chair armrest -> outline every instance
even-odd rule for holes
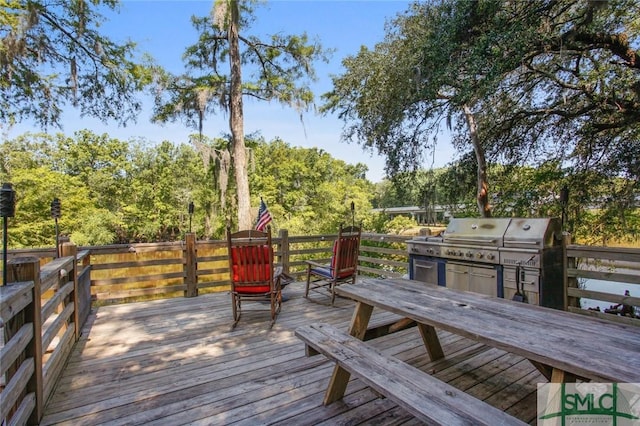
[[[310,260],[305,260],[305,263],[307,263],[309,268],[313,267],[317,267],[331,269],[331,265],[329,264],[324,264],[320,263]]]

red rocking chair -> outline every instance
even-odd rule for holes
[[[244,230],[233,233],[227,227],[227,238],[229,265],[231,280],[232,307],[235,327],[241,317],[241,301],[266,301],[270,303],[271,319],[271,327],[275,323],[277,315],[281,310],[282,297],[280,277],[274,275],[274,252],[271,239],[271,232],[269,227],[266,233],[254,230]]]
[[[307,299],[310,290],[317,291],[322,288],[327,289],[330,294],[332,306],[335,300],[335,288],[342,283],[348,282],[355,283],[357,272],[357,267],[359,250],[361,235],[361,227],[349,226],[339,229],[338,239],[334,242],[333,249],[333,253],[330,264],[322,264],[308,260],[306,262],[308,266],[305,296]]]

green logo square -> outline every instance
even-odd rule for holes
[[[640,384],[622,383],[539,383],[537,394],[537,417],[538,425],[559,425],[563,426],[576,425],[597,425],[636,426],[640,425]]]

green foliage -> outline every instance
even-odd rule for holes
[[[378,213],[376,214],[372,214],[368,216],[364,219],[362,223],[364,229],[374,233],[387,233],[387,224],[390,220],[388,216],[383,213]]]
[[[542,163],[538,167],[492,164],[488,170],[489,179],[494,183],[490,202],[496,217],[562,217],[563,210],[560,200],[560,190],[566,185],[570,194],[566,212],[565,230],[571,233],[574,241],[580,243],[607,244],[617,243],[637,245],[640,232],[639,209],[637,205],[638,182],[620,177],[609,178],[594,170],[571,176],[558,160],[552,160]],[[432,171],[436,204],[442,206],[456,217],[478,217],[475,201],[474,165],[472,156],[466,160],[459,161],[444,169]],[[420,173],[406,173],[400,175],[400,179],[388,180],[376,185],[374,203],[388,202],[376,207],[409,206],[411,198],[397,198],[397,194],[419,194],[419,189],[425,184],[420,179]],[[367,229],[388,233],[387,220],[382,214],[379,219],[367,223]],[[419,202],[412,205],[423,205]]]
[[[61,200],[62,208],[62,215],[58,222],[61,235],[69,234],[69,231],[80,228],[85,220],[85,216],[91,217],[97,210],[91,201],[87,190],[77,178],[56,172],[44,167],[16,170],[11,176],[11,181],[16,192],[16,213],[15,218],[10,219],[9,243],[11,247],[28,247],[55,246],[55,222],[51,215],[51,202],[56,197]]]
[[[385,224],[386,233],[392,233],[398,235],[404,232],[417,226],[417,222],[413,219],[408,217],[399,215],[395,217]]]
[[[213,183],[220,163],[212,160],[203,145],[196,151],[191,145],[175,145],[165,141],[156,145],[132,141],[126,142],[82,130],[71,137],[27,134],[0,144],[0,151],[5,155],[0,175],[3,182],[12,182],[17,194],[16,217],[9,220],[11,247],[51,246],[55,239],[54,222],[50,215],[50,202],[57,196],[62,203],[62,217],[59,221],[60,232],[79,245],[93,245],[145,241],[163,241],[181,239],[189,229],[189,220],[199,238],[222,238],[227,224],[233,215],[234,202],[223,208],[219,191]],[[273,217],[274,232],[284,228],[293,233],[335,233],[340,224],[371,223],[370,217],[372,185],[363,177],[367,167],[363,164],[349,165],[317,149],[294,148],[281,140],[269,142],[259,139],[249,139],[253,161],[250,177],[254,191],[252,201],[254,220],[261,195],[265,199]],[[227,142],[219,140],[206,140],[212,149],[223,149]],[[188,214],[188,202],[194,202],[195,211],[191,219]],[[350,207],[352,200],[355,206],[353,218]],[[229,202],[233,197],[223,198]]]
[[[223,238],[225,226],[233,215],[232,197],[227,198],[228,206],[223,209],[214,176],[221,163],[214,161],[203,162],[206,150],[165,142],[155,145],[137,141],[125,142],[84,131],[69,137],[62,135],[26,134],[0,144],[3,159],[0,177],[3,182],[12,182],[17,195],[16,217],[9,220],[9,247],[52,246],[55,239],[54,223],[50,213],[50,202],[57,196],[62,202],[60,233],[81,246],[140,241],[164,241],[182,238],[189,229],[188,203],[193,200],[195,207],[191,228],[201,238]],[[383,214],[371,214],[372,199],[391,200],[389,206],[419,204],[424,188],[433,188],[437,203],[443,205],[457,217],[476,216],[472,161],[441,170],[404,174],[401,178],[375,186],[363,178],[365,164],[349,165],[316,148],[310,149],[294,147],[279,139],[267,142],[259,138],[248,138],[252,161],[249,176],[252,188],[252,221],[256,217],[260,196],[265,200],[273,217],[273,232],[287,228],[291,234],[335,233],[340,224],[361,223],[367,232],[400,233],[416,225],[412,219],[399,217],[391,221]],[[495,191],[491,201],[497,216],[560,217],[562,212],[558,198],[561,187],[567,185],[570,191],[565,229],[571,232],[575,241],[593,243],[636,243],[640,230],[640,219],[635,197],[638,183],[625,178],[605,179],[596,171],[568,177],[558,161],[549,161],[537,167],[491,165],[489,172]],[[206,140],[214,149],[225,149],[226,140]],[[350,207],[352,200],[355,206],[353,217]],[[231,178],[229,191],[233,191]]]
[[[97,31],[103,19],[99,12],[100,8],[116,9],[116,0],[75,1],[70,3],[56,1],[16,0],[4,2],[0,15],[0,122],[10,125],[28,119],[32,120],[41,127],[55,126],[59,127],[63,108],[68,105],[79,108],[81,114],[93,116],[105,122],[112,120],[122,124],[134,120],[141,108],[141,102],[136,96],[150,80],[150,75],[146,67],[134,61],[135,43],[117,44]]]
[[[572,204],[572,220],[580,219],[582,210],[603,208],[602,221],[613,224],[606,229],[617,229],[637,207],[640,191],[640,65],[638,21],[640,4],[634,0],[598,2],[579,0],[508,2],[500,0],[449,0],[416,4],[388,25],[386,38],[372,50],[365,48],[344,60],[345,74],[333,78],[334,89],[325,95],[323,110],[336,112],[345,122],[344,137],[376,150],[387,157],[387,171],[405,178],[402,172],[414,172],[431,152],[444,125],[452,132],[453,141],[462,154],[459,162],[446,172],[438,186],[440,204],[448,204],[457,212],[456,202],[470,207],[477,202],[467,183],[475,179],[470,164],[483,173],[486,164],[524,167],[506,172],[507,177],[490,189],[478,184],[478,201],[485,193],[498,209],[495,214],[541,214],[557,212],[555,201],[545,201],[558,192],[561,183],[567,183],[581,203]],[[407,193],[420,187],[410,175],[411,188],[395,187],[396,201],[416,199]],[[514,176],[528,168],[542,168],[540,175]],[[524,185],[519,188],[510,186],[509,178]],[[478,125],[474,134],[469,117]],[[471,208],[459,213],[474,214]]]
[[[316,148],[309,149],[292,147],[281,140],[275,140],[270,143],[260,142],[255,146],[255,172],[251,174],[250,181],[254,200],[251,205],[258,206],[260,196],[265,200],[274,219],[274,229],[288,229],[291,234],[335,233],[340,225],[363,222],[370,213],[371,204],[369,200],[373,185],[362,176],[367,167],[362,164],[352,166],[333,158],[327,153]],[[355,205],[353,218],[350,207],[352,201]]]

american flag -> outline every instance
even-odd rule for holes
[[[256,226],[256,230],[263,232],[268,224],[273,220],[268,209],[261,197],[261,199]]]

